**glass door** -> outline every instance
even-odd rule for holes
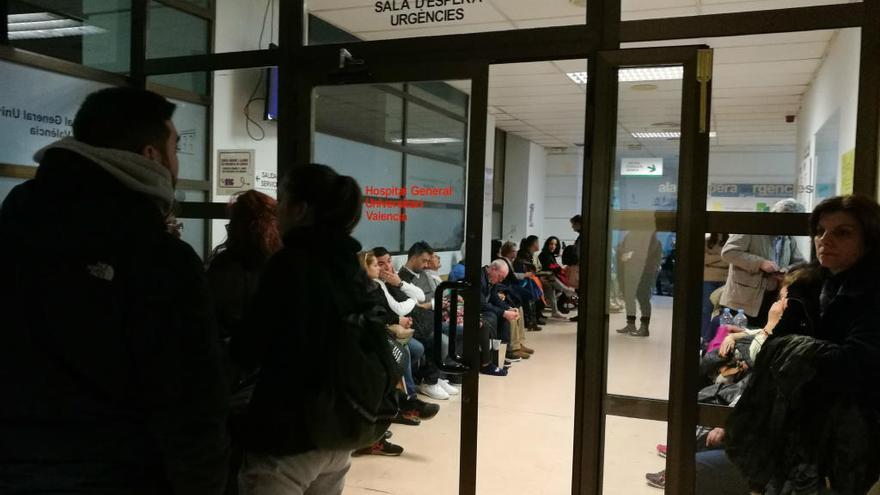
[[[655,488],[666,488],[667,493],[686,494],[694,492],[695,429],[698,423],[697,394],[706,190],[708,162],[711,50],[695,47],[599,52],[596,73],[596,122],[588,166],[590,179],[588,259],[597,260],[585,269],[588,288],[583,372],[583,402],[579,402],[583,436],[580,464],[583,472],[598,476],[581,476],[580,493],[655,493]]]
[[[461,64],[455,67],[409,65],[405,67],[378,66],[359,61],[354,67],[343,61],[342,70],[297,76],[310,96],[310,125],[297,125],[297,143],[311,143],[308,160],[327,165],[358,180],[364,200],[362,219],[353,234],[365,251],[374,253],[388,285],[395,283],[394,274],[403,279],[412,278],[425,296],[415,302],[434,307],[415,309],[402,316],[412,317],[416,334],[407,345],[412,361],[410,376],[405,380],[408,393],[419,401],[407,400],[402,417],[391,427],[388,442],[404,449],[399,458],[368,454],[355,457],[347,478],[346,493],[421,493],[427,488],[434,494],[474,493],[476,474],[476,447],[479,355],[479,311],[465,311],[463,325],[442,303],[444,299],[479,309],[480,272],[482,267],[484,180],[487,127],[486,97],[487,71]],[[452,284],[448,279],[451,271],[459,271],[464,265],[464,279]],[[419,256],[425,244],[431,251],[426,265]],[[425,334],[425,317],[430,314],[427,321],[434,335]],[[427,280],[438,276],[433,286]],[[444,283],[438,294],[436,283]]]

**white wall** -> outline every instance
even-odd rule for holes
[[[841,155],[855,148],[855,133],[858,97],[858,79],[860,48],[860,29],[841,29],[830,44],[827,55],[803,99],[803,103],[797,117],[798,125],[798,151],[803,155],[815,153],[813,142],[814,136],[826,122],[839,111],[840,123],[838,135],[838,150]],[[840,191],[840,159],[838,155],[838,194]],[[812,184],[815,184],[815,170],[812,171]]]
[[[508,133],[505,164],[504,203],[501,240],[518,242],[528,235],[544,236],[544,209],[547,166],[547,153],[543,147]],[[530,221],[530,208],[535,209],[531,214],[531,224]]]
[[[265,138],[259,142],[248,137],[243,109],[254,88],[264,73],[264,69],[218,71],[213,73],[214,106],[213,121],[213,147],[210,154],[212,187],[211,196],[213,202],[227,202],[231,197],[215,195],[217,178],[214,172],[218,149],[255,149],[256,170],[277,171],[277,128],[275,123],[263,121],[264,102],[258,101],[250,106],[250,116],[258,122],[265,132]],[[215,52],[233,52],[258,49],[260,30],[266,5],[266,0],[218,0],[216,4]],[[225,220],[213,220],[212,247],[225,240]],[[268,25],[263,40],[263,49],[270,40]],[[259,135],[259,131],[252,127],[253,133]],[[276,25],[275,33],[277,37],[278,30]],[[275,17],[277,23],[277,11]]]
[[[553,151],[548,153],[547,158],[546,179],[544,201],[543,233],[547,236],[558,236],[562,242],[569,244],[574,242],[576,235],[571,228],[569,219],[581,211],[581,197],[583,178],[582,172],[583,160],[583,148],[571,148],[564,151]]]
[[[486,170],[484,188],[483,221],[483,234],[484,242],[482,243],[481,258],[483,264],[488,264],[491,258],[491,242],[492,228],[494,171],[495,151],[495,119],[490,113],[487,117],[486,148],[485,166]]]

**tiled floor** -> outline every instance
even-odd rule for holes
[[[572,466],[576,331],[574,323],[553,320],[542,332],[528,332],[526,344],[537,350],[532,359],[514,364],[507,378],[481,376],[477,492],[481,495],[569,494]],[[354,458],[345,493],[353,495],[380,494],[408,495],[412,494],[453,495],[458,493],[458,460],[460,412],[460,398],[454,397],[448,401],[442,401],[439,416],[417,427],[393,426],[393,441],[406,449],[398,459],[373,456]],[[651,338],[640,339],[618,335],[614,330],[624,324],[623,315],[612,315],[610,326],[609,392],[665,399],[668,393],[671,298],[655,298],[655,312]],[[662,470],[665,461],[655,454],[655,444],[664,443],[666,423],[610,417],[607,423],[605,493],[612,495],[659,495],[663,492],[645,485],[644,473]]]

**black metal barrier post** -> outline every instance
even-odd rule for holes
[[[439,284],[435,291],[434,300],[435,331],[434,336],[435,343],[433,357],[439,369],[444,373],[456,375],[462,375],[470,371],[470,367],[466,365],[463,357],[457,351],[457,321],[459,293],[471,289],[472,285],[466,281],[451,282],[447,281]],[[444,359],[442,355],[443,296],[446,290],[450,290],[448,345],[448,359]]]

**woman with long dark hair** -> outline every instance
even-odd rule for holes
[[[575,296],[575,289],[564,284],[560,279],[563,275],[563,269],[560,263],[559,256],[561,252],[561,244],[558,238],[554,236],[551,236],[546,239],[542,250],[539,256],[539,260],[543,274],[542,279],[543,283],[544,293],[548,296],[551,309],[551,316],[555,318],[566,319],[559,309],[559,292],[570,297]]]
[[[768,338],[756,362],[750,382],[729,421],[727,452],[748,480],[753,491],[767,494],[790,493],[820,493],[865,494],[880,477],[880,451],[876,448],[880,434],[880,381],[880,330],[876,315],[880,302],[880,208],[874,200],[863,196],[844,196],[827,199],[815,207],[810,220],[811,234],[822,275],[821,287],[818,291],[819,320],[817,325]],[[781,317],[784,321],[792,308],[786,307]]]
[[[367,279],[356,257],[362,246],[350,236],[361,217],[362,199],[359,186],[353,178],[340,175],[327,166],[311,164],[292,168],[285,176],[279,189],[280,201],[278,208],[283,247],[268,263],[261,279],[257,295],[261,307],[254,314],[249,340],[242,343],[238,357],[244,364],[261,367],[253,396],[248,409],[245,430],[245,458],[240,476],[240,486],[245,495],[321,493],[331,495],[341,494],[350,464],[351,449],[318,448],[318,444],[337,429],[321,422],[334,419],[315,413],[324,409],[323,393],[336,387],[335,371],[346,366],[339,352],[343,331],[352,327],[343,321],[344,315],[363,315],[372,311],[373,306],[366,293]]]

